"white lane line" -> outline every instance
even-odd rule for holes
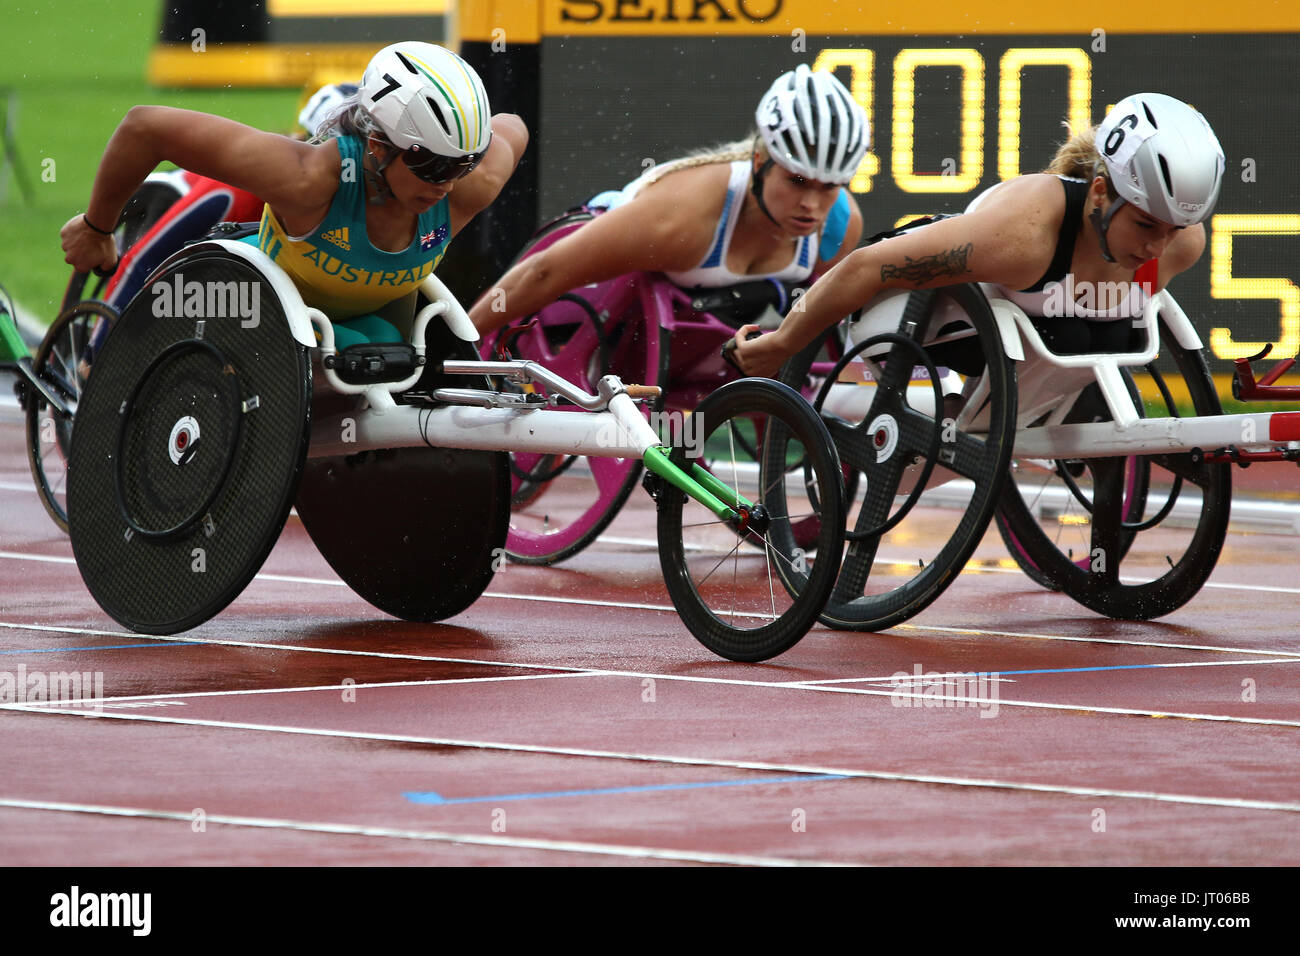
[[[1191,667],[1240,666],[1257,664],[1300,663],[1300,658],[1286,657],[1254,660],[1178,662],[1098,667],[1064,668],[1027,671],[992,671],[928,672],[921,674],[899,672],[890,676],[843,678],[780,682],[780,686],[811,686],[856,683],[882,683],[886,682],[904,684],[952,678],[966,678],[980,676],[1009,683],[1017,682],[1001,677],[1003,673],[1018,676],[1044,676],[1048,674]]]
[[[1106,788],[908,773],[851,768],[659,754],[626,752],[437,737],[335,730],[196,719],[137,713],[87,713],[82,710],[67,710],[67,714],[96,719],[128,720],[212,728],[459,748],[628,761],[632,762],[778,772],[789,774],[835,775],[853,778],[983,789],[995,789],[1077,796],[1131,799],[1229,808],[1300,813],[1300,803]],[[43,713],[62,713],[55,709]]]
[[[354,650],[211,638],[198,638],[185,634],[169,636],[148,635],[125,631],[111,631],[98,629],[65,627],[0,621],[0,628],[120,638],[167,643],[181,642],[187,644],[297,652],[439,663],[465,664],[538,670],[588,672],[587,668],[552,665],[508,662],[430,655],[420,655],[391,652]]]
[[[1231,590],[1256,591],[1269,593],[1300,594],[1300,587],[1256,585],[1209,581],[1201,587]],[[657,550],[658,546],[657,540],[622,536],[600,535],[595,541],[618,546]],[[1006,574],[1019,575],[1025,573],[1017,566],[1004,566],[976,563],[977,559],[972,559],[960,572],[974,574]],[[910,567],[914,565],[915,559],[876,555],[872,564],[884,566],[904,565]],[[1121,577],[1122,582],[1135,584],[1145,582],[1142,577]]]
[[[847,693],[873,696],[964,701],[974,704],[992,702],[980,698],[958,697],[937,697],[930,693],[909,694],[901,691],[843,687],[811,682],[782,682],[650,673],[589,667],[577,667],[419,655],[309,647],[225,639],[197,639],[189,636],[184,642],[191,644],[352,656],[536,670],[570,672],[585,676],[613,676],[720,685]],[[1068,710],[1129,716],[1166,717],[1268,726],[1300,726],[1300,722],[1261,718],[1249,718],[1220,715],[1158,711],[1128,708],[1107,708],[1088,705],[1008,700],[997,700],[998,706]],[[0,622],[0,628],[74,633],[165,642],[177,641],[181,638],[107,631]],[[108,698],[112,700],[155,699],[172,695],[155,693],[136,697]],[[31,704],[4,704],[0,709],[29,709]]]
[[[560,674],[526,675],[498,678],[475,678],[440,680],[377,682],[365,685],[333,685],[177,693],[160,693],[63,701],[31,701],[0,703],[0,711],[62,713],[64,707],[79,707],[76,713],[86,715],[86,708],[96,709],[121,702],[142,701],[168,701],[181,698],[233,696],[314,691],[340,692],[363,686],[375,688],[494,682],[557,677],[615,677],[646,680],[707,683],[711,685],[738,686],[890,698],[891,704],[919,709],[944,706],[941,702],[950,702],[955,706],[991,709],[1005,707],[1033,710],[1055,710],[1086,714],[1179,719],[1258,726],[1300,727],[1300,721],[1271,718],[1100,706],[1080,703],[1064,703],[935,693],[931,690],[913,691],[860,688],[817,684],[778,683],[590,669]],[[900,704],[904,700],[918,703]]]
[[[483,597],[502,599],[588,605],[592,606],[661,611],[676,611],[672,604],[656,604],[595,601],[586,599],[549,596],[511,594],[503,592],[484,592]],[[330,579],[269,573],[258,573],[253,580],[287,583],[298,583],[337,587],[346,587],[345,583],[336,578]],[[1300,588],[1265,585],[1254,585],[1219,582],[1206,582],[1202,587],[1253,592],[1284,594],[1300,594]],[[29,554],[20,552],[0,551],[0,559],[45,561],[58,563],[75,564],[74,558]],[[641,543],[639,539],[608,539],[619,543],[634,544]],[[1019,569],[999,569],[994,571],[1019,574]],[[878,559],[878,563],[899,563]],[[744,616],[757,617],[762,615],[749,614]],[[902,628],[911,626],[904,624],[895,627]]]
[[[835,862],[696,851],[682,851],[651,847],[487,835],[404,829],[356,824],[314,822],[269,818],[209,814],[203,818],[207,824],[319,833],[333,835],[373,837],[518,849],[531,849],[558,852],[744,866],[786,867],[849,865]],[[0,798],[0,807],[9,808],[191,822],[193,813],[142,808]]]
[[[26,701],[19,703],[0,703],[0,710],[40,711],[67,706],[89,707],[108,706],[119,703],[137,701],[156,701],[163,702],[186,699],[279,694],[328,691],[336,693],[369,689],[469,684],[495,683],[562,678],[589,677],[594,675],[579,671],[571,672],[450,679],[437,679],[356,683],[358,682],[295,687],[258,688],[195,692],[161,693],[48,701]]]
[[[1091,636],[1077,636],[1009,631],[963,627],[905,623],[894,626],[898,630],[906,630],[932,632],[940,634],[963,634],[977,636],[1020,638],[1078,643],[1094,643],[1121,646],[1129,646],[1225,653],[1239,653],[1300,658],[1300,651],[1271,648],[1237,648],[1221,646],[1149,641],[1141,641]],[[1107,619],[1098,617],[1098,623],[1105,623]]]
[[[609,608],[677,612],[671,604],[657,604],[610,601],[552,596],[512,594],[508,593],[485,591],[480,598],[488,598]],[[338,579],[324,579],[312,577],[260,573],[255,576],[254,581],[263,581],[345,587],[345,583]],[[75,559],[69,557],[34,555],[0,550],[0,559],[27,560],[69,564],[75,564]],[[739,616],[762,618],[763,615],[741,613]]]
[[[0,558],[18,560],[66,564],[75,564],[75,559],[71,557],[0,551]]]

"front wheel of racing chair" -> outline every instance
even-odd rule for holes
[[[789,649],[814,624],[835,580],[845,528],[840,464],[824,424],[796,391],[765,379],[741,379],[722,386],[703,400],[695,410],[698,443],[684,443],[673,448],[672,460],[720,497],[720,502],[740,514],[725,521],[716,512],[657,478],[647,482],[657,500],[660,558],[667,588],[684,622],[704,645],[724,658],[740,661],[762,661]],[[796,477],[785,483],[783,468],[771,484],[763,482],[754,450],[778,447],[798,465]],[[791,513],[816,525],[816,534],[806,549],[795,546],[788,535]],[[767,502],[779,499],[781,511],[774,511]],[[797,574],[798,588],[786,585]],[[788,532],[783,538],[774,533],[783,528]]]
[[[939,289],[892,293],[877,299],[848,329],[849,347],[828,377],[809,380],[816,346],[793,358],[781,371],[780,380],[798,390],[816,386],[815,406],[826,423],[855,494],[848,506],[848,545],[834,590],[821,616],[823,623],[842,629],[877,631],[902,623],[932,603],[960,573],[983,536],[994,513],[1014,443],[1017,400],[1015,373],[985,295],[977,285],[961,285]],[[794,519],[799,510],[782,502],[782,488],[801,487],[790,475],[791,458],[777,442],[764,452],[764,487],[769,489],[768,510],[791,518],[773,521],[773,539],[781,549],[795,547]],[[786,584],[802,587],[802,575],[794,567]]]
[[[68,532],[67,494],[68,466],[74,421],[78,405],[97,355],[118,318],[117,310],[95,298],[81,299],[88,276],[79,273],[73,275],[65,292],[62,311],[50,326],[32,358],[32,373],[36,382],[24,389],[27,456],[33,479],[46,511],[62,531]],[[97,295],[104,282],[101,278],[93,295]]]

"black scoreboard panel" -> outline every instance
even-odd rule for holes
[[[1215,371],[1273,341],[1280,357],[1300,353],[1300,174],[1294,172],[1300,155],[1300,36],[1293,34],[1098,34],[1088,35],[868,36],[541,36],[540,47],[539,213],[548,217],[604,189],[620,187],[652,164],[674,158],[691,149],[750,135],[756,102],[776,76],[802,62],[833,69],[869,112],[873,145],[853,185],[869,235],[917,213],[958,212],[977,194],[1005,177],[1042,170],[1066,134],[1063,121],[1095,122],[1121,97],[1140,90],[1170,93],[1198,107],[1215,127],[1227,155],[1227,174],[1204,257],[1171,288],[1217,358]]]

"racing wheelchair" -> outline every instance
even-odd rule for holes
[[[715,653],[734,660],[762,660],[788,649],[813,625],[835,579],[844,528],[841,469],[825,426],[797,394],[773,382],[741,381],[712,393],[696,410],[711,447],[724,449],[702,467],[685,444],[663,444],[634,402],[654,399],[658,389],[625,384],[615,375],[602,376],[588,392],[531,361],[480,361],[471,322],[439,280],[429,276],[408,343],[335,348],[332,324],[322,312],[306,307],[290,280],[254,245],[212,239],[186,247],[162,264],[102,338],[70,331],[53,372],[78,371],[68,412],[67,517],[73,552],[89,592],[110,616],[135,631],[168,635],[196,626],[219,612],[240,594],[266,559],[294,505],[314,543],[341,578],[366,601],[401,619],[434,622],[461,612],[483,594],[504,553],[511,499],[508,453],[645,460],[657,505],[660,560],[670,597],[689,630]],[[753,448],[779,439],[790,460],[756,491],[741,485],[760,469]],[[804,527],[803,545],[782,553],[771,544],[769,530],[777,520]],[[800,571],[798,589],[783,587],[782,563]],[[773,515],[768,499],[797,510]],[[561,399],[584,413],[556,410]]]
[[[661,387],[661,396],[642,407],[649,421],[663,434],[696,442],[694,408],[718,387],[737,378],[737,371],[721,358],[720,348],[744,322],[756,321],[769,308],[779,317],[800,292],[768,279],[725,288],[685,290],[658,273],[633,272],[571,291],[538,312],[486,338],[480,348],[485,359],[511,352],[539,363],[575,383],[593,383],[608,372]],[[605,531],[637,484],[643,468],[640,460],[538,455],[518,452],[511,454],[512,508],[506,550],[513,562],[549,565],[577,554]],[[601,212],[581,206],[562,215],[539,229],[515,261],[540,252],[579,229]],[[833,336],[828,342],[829,356],[819,357],[809,371],[824,375],[832,368],[840,343]],[[763,425],[756,420],[748,430],[747,451],[757,463],[762,451],[754,442]],[[808,524],[801,526],[792,547],[807,546]],[[814,395],[804,388],[805,399]]]
[[[1016,562],[1033,580],[1103,615],[1142,621],[1170,613],[1192,599],[1212,572],[1227,530],[1231,503],[1230,462],[1300,459],[1300,412],[1224,415],[1195,328],[1167,290],[1154,295],[1134,325],[1134,340],[1126,353],[1067,355],[1050,352],[1026,314],[991,286],[970,284],[937,289],[886,293],[848,323],[844,355],[827,376],[815,369],[816,344],[786,364],[779,379],[792,387],[817,390],[815,401],[859,494],[850,504],[848,543],[840,574],[821,620],[834,628],[876,631],[904,622],[932,603],[963,569],[992,521]],[[1234,389],[1240,399],[1296,397],[1300,390],[1272,386],[1283,366],[1256,383],[1249,363],[1263,354],[1239,362]],[[939,357],[959,368],[960,388],[951,391],[935,367]],[[928,391],[901,387],[922,366],[932,386]],[[779,547],[790,547],[794,532],[779,521],[772,533]],[[855,363],[866,366],[881,387],[863,390]],[[782,452],[779,437],[764,451],[779,468]],[[1176,393],[1189,399],[1193,415],[1181,417]]]

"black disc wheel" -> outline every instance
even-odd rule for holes
[[[306,462],[295,507],[307,531],[325,560],[352,590],[370,604],[399,619],[433,623],[462,612],[479,598],[504,560],[510,496],[509,457],[505,452],[428,447],[368,450],[355,455],[313,458]],[[434,322],[426,330],[426,368],[419,385],[424,392],[446,387],[486,388],[487,380],[442,373],[443,359],[478,360],[472,345],[456,339],[444,323]]]
[[[102,608],[124,626],[145,633],[170,634],[201,624],[231,603],[258,571],[279,536],[294,497],[309,442],[311,371],[306,348],[293,337],[284,307],[268,278],[248,261],[207,245],[178,254],[161,267],[151,287],[132,299],[97,355],[77,409],[68,472],[69,534],[85,585]]]

